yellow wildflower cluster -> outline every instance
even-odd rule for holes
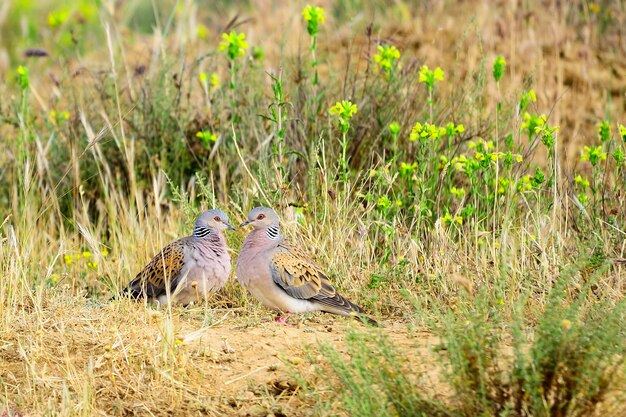
[[[71,267],[77,263],[82,260],[86,262],[87,267],[91,269],[97,269],[98,263],[93,257],[91,251],[86,250],[81,253],[73,254],[65,254],[63,257],[64,262],[67,267]],[[110,254],[106,247],[103,247],[100,252],[101,257],[106,257]]]
[[[518,181],[517,186],[517,191],[520,192],[531,191],[533,187],[532,182],[532,177],[529,175],[525,175]]]
[[[450,225],[454,223],[461,225],[463,224],[463,220],[462,216],[458,215],[453,215],[449,213],[447,213],[442,217],[440,219],[441,223],[445,224],[446,225]]]
[[[396,65],[396,61],[400,58],[400,53],[398,49],[394,46],[386,45],[380,45],[377,47],[378,53],[374,55],[374,61],[376,64],[376,70],[381,71],[389,75],[392,72]]]

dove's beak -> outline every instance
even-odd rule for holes
[[[236,228],[232,225],[228,223],[225,223],[225,225],[226,225],[228,229],[232,230],[236,230]]]
[[[248,224],[252,222],[249,220],[247,220],[243,222],[238,226],[241,227],[248,225]]]

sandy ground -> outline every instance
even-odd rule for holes
[[[430,334],[410,330],[407,322],[384,320],[380,329],[368,328],[356,321],[323,314],[292,317],[288,326],[274,322],[269,311],[260,308],[255,314],[241,309],[176,309],[170,313],[125,301],[103,306],[68,306],[59,301],[45,306],[43,310],[15,318],[12,328],[0,333],[0,377],[6,388],[2,394],[12,411],[28,415],[47,415],[50,411],[70,410],[68,415],[78,415],[86,402],[96,415],[172,415],[305,416],[313,414],[312,405],[302,394],[303,387],[297,381],[300,376],[314,386],[320,377],[314,364],[324,362],[316,346],[326,342],[346,354],[345,338],[350,331],[383,332],[402,352],[413,352],[421,359],[412,370],[426,372],[425,355],[431,355],[438,340]]]

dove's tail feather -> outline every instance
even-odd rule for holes
[[[109,302],[115,301],[123,298],[127,297],[133,300],[138,300],[144,298],[146,294],[142,289],[135,286],[129,285],[118,293],[112,296],[108,301]]]
[[[381,324],[372,318],[368,316],[362,312],[354,312],[349,315],[359,321],[368,323],[370,325],[378,327],[382,327]]]
[[[360,321],[364,321],[373,326],[380,327],[380,324],[375,320],[367,315],[364,309],[348,300],[344,298],[351,309],[349,315]]]
[[[364,321],[371,325],[380,327],[380,324],[375,320],[369,317],[366,313],[364,309],[348,300],[348,299],[339,294],[335,294],[334,298],[323,300],[327,308],[322,310],[331,313],[332,313],[354,318],[362,322]]]

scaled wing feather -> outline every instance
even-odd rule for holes
[[[154,298],[166,293],[166,286],[168,282],[171,290],[175,288],[180,277],[180,273],[184,265],[184,246],[182,241],[178,240],[169,244],[164,248],[139,272],[134,280],[128,285],[133,295]]]
[[[315,301],[334,309],[338,309],[347,313],[354,311],[359,311],[361,310],[336,292],[328,278],[303,252],[296,248],[281,244],[278,251],[273,255],[270,267],[274,282],[278,285],[291,296],[295,298]]]

